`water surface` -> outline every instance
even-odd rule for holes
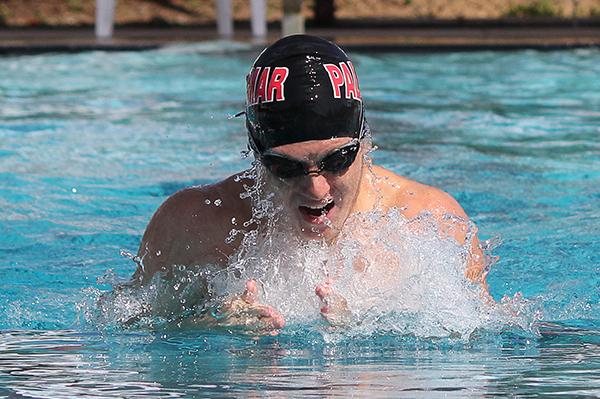
[[[543,53],[529,52],[412,55],[353,53],[377,150],[371,154],[376,162],[400,174],[441,188],[455,196],[478,226],[480,237],[502,243],[492,251],[499,259],[487,277],[491,293],[498,302],[505,297],[522,306],[524,312],[538,312],[543,322],[530,329],[507,325],[480,331],[467,338],[421,337],[422,325],[405,321],[409,335],[375,330],[369,335],[327,340],[320,325],[292,325],[277,337],[259,339],[195,331],[106,330],[85,318],[95,292],[111,290],[110,281],[128,279],[136,266],[119,251],[135,252],[150,215],[167,196],[186,185],[212,183],[250,165],[239,153],[246,148],[243,121],[226,119],[243,107],[244,77],[255,55],[252,51],[217,51],[228,46],[218,43],[134,53],[93,52],[70,55],[12,56],[0,60],[0,397],[37,397],[240,397],[260,391],[274,397],[451,397],[530,396],[600,397],[600,79],[600,52],[589,50]]]

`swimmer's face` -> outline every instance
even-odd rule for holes
[[[359,150],[355,160],[346,168],[339,172],[330,172],[326,170],[319,173],[302,174],[294,177],[280,178],[274,175],[271,171],[267,171],[269,183],[272,187],[276,187],[280,198],[293,226],[306,238],[321,238],[330,239],[335,237],[352,211],[357,196],[362,174],[363,167],[362,150]],[[283,145],[271,149],[269,153],[281,156],[304,163],[309,172],[317,170],[320,162],[333,154],[338,155],[336,151],[341,148],[345,151],[357,141],[345,137],[326,140],[317,140]]]

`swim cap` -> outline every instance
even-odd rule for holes
[[[281,39],[265,49],[257,58],[247,77],[246,125],[248,130],[250,143],[256,151],[261,152],[276,146],[304,141],[328,139],[338,137],[360,138],[363,121],[363,106],[357,76],[353,65],[346,53],[333,43],[318,37],[307,35],[292,35]]]

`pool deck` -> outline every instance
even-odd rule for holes
[[[584,20],[580,21],[540,22],[472,21],[460,23],[406,21],[399,23],[373,23],[365,22],[340,24],[335,28],[307,28],[307,33],[322,36],[333,40],[350,50],[424,52],[441,51],[514,50],[524,49],[555,50],[570,48],[600,47],[600,20]],[[114,37],[109,40],[96,40],[92,27],[62,28],[0,28],[0,54],[33,54],[49,52],[75,52],[91,50],[119,51],[152,49],[176,43],[191,43],[220,40],[215,27],[209,26],[183,27],[150,26],[116,27]],[[232,41],[262,45],[277,38],[280,31],[277,26],[269,26],[269,35],[266,40],[258,41],[252,38],[249,27],[245,24],[237,27]]]

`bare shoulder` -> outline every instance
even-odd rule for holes
[[[467,257],[467,264],[466,275],[470,280],[480,282],[487,291],[484,272],[484,257],[477,234],[477,229],[471,230],[474,226],[470,223],[467,215],[459,203],[450,195],[442,190],[432,186],[426,185],[396,174],[382,167],[373,166],[372,170],[375,176],[376,191],[381,191],[383,199],[383,205],[386,209],[397,208],[408,218],[412,218],[422,213],[427,212],[431,213],[440,223],[440,232],[444,235],[453,236],[462,246],[470,235],[471,238],[469,250]]]
[[[466,218],[466,214],[461,206],[452,196],[441,189],[418,182],[399,175],[382,167],[377,166],[373,166],[373,171],[376,177],[376,182],[377,190],[381,191],[384,199],[384,207],[389,208],[396,207],[403,210],[406,217],[413,217],[423,212],[430,212],[436,216],[441,217],[447,214],[451,214],[462,218]]]
[[[210,185],[186,188],[171,195],[156,211],[146,229],[137,255],[143,259],[143,269],[138,269],[135,276],[147,281],[158,271],[169,272],[174,265],[193,265],[210,263],[221,265],[226,263],[227,259],[236,249],[237,242],[228,242],[227,238],[231,230],[250,218],[251,210],[249,201],[240,198],[244,182],[235,175],[220,182]]]

